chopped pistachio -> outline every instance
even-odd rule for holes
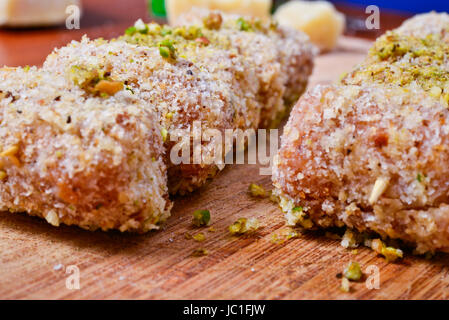
[[[126,90],[131,92],[131,94],[134,94],[134,90],[129,86],[126,86],[125,88]]]
[[[418,173],[417,176],[417,181],[421,183],[422,182],[425,180],[426,176],[425,174]]]
[[[284,241],[282,241],[277,233],[275,233],[271,235],[271,243],[276,244],[282,243]]]
[[[403,253],[402,250],[391,247],[386,246],[386,244],[380,239],[373,239],[371,242],[371,248],[378,253],[382,255],[386,258],[387,261],[394,261],[398,259],[403,257]]]
[[[137,28],[133,26],[130,27],[125,30],[125,34],[128,35],[132,36],[133,35],[137,32]]]
[[[195,235],[194,234],[193,238],[195,241],[200,242],[205,241],[205,239],[206,239],[204,234],[203,233],[199,233]]]
[[[273,233],[271,236],[271,243],[276,244],[281,244],[291,239],[296,238],[299,236],[298,232],[290,228],[281,229],[279,233]]]
[[[250,219],[244,218],[240,218],[235,222],[229,226],[229,231],[232,235],[250,233],[255,232],[259,227],[259,223],[257,219],[255,218],[248,218]]]
[[[175,48],[172,40],[168,39],[164,39],[157,44],[159,48],[160,55],[164,58],[169,59],[176,59],[176,48]]]
[[[162,36],[166,36],[172,34],[173,30],[169,27],[164,25],[161,30],[160,32]]]
[[[447,43],[441,39],[441,35],[437,34],[430,34],[425,38],[402,34],[394,32],[388,32],[383,36],[377,39],[368,56],[366,62],[362,64],[360,68],[343,79],[343,83],[348,84],[357,84],[368,80],[377,83],[386,83],[395,84],[404,87],[414,83],[422,87],[432,98],[445,100],[443,90],[449,83],[449,73],[445,67],[447,61],[449,56],[449,47]]]
[[[57,158],[62,158],[63,154],[63,152],[59,150],[57,150],[55,154]]]
[[[259,197],[263,198],[266,197],[266,192],[264,188],[263,187],[253,183],[252,182],[249,186],[249,190],[250,194],[254,197]]]
[[[207,250],[203,248],[197,248],[199,249],[195,249],[192,253],[192,256],[196,257],[200,257],[208,255],[208,250]]]
[[[252,27],[250,23],[242,17],[241,17],[237,19],[237,26],[238,26],[240,31],[252,31]]]
[[[208,29],[215,30],[219,30],[221,27],[223,20],[221,14],[217,13],[210,13],[208,16],[203,19],[203,23],[206,28]]]
[[[168,133],[167,129],[163,128],[162,127],[161,132],[162,138],[164,143],[165,142],[167,141]]]
[[[170,56],[170,51],[168,47],[161,46],[160,48],[159,46],[159,51],[161,56],[165,58],[169,58]]]
[[[271,202],[278,204],[280,203],[280,199],[279,196],[272,191],[270,191],[270,193],[269,198]]]
[[[360,266],[358,262],[350,262],[346,268],[344,270],[343,274],[346,279],[353,281],[358,281],[360,280],[362,276],[362,272]]]
[[[360,234],[351,230],[348,227],[345,232],[341,241],[341,246],[343,246],[345,248],[357,248],[361,242]]]
[[[208,210],[195,210],[193,214],[193,224],[198,227],[208,225],[210,221],[210,211]]]
[[[147,25],[140,19],[136,21],[134,26],[136,30],[137,31],[142,34],[148,34],[149,29],[148,25]]]

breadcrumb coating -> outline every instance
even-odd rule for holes
[[[284,131],[281,148],[275,160],[273,180],[289,223],[305,225],[310,221],[309,227],[347,226],[362,231],[374,231],[385,237],[403,240],[416,246],[417,252],[436,251],[449,251],[449,205],[448,172],[449,115],[448,106],[445,101],[448,54],[444,32],[437,32],[449,28],[449,21],[446,14],[438,15],[434,13],[427,16],[419,16],[407,22],[399,29],[389,33],[377,40],[366,60],[337,85],[319,85],[303,96],[294,108]],[[437,20],[442,26],[422,22]],[[434,86],[440,88],[439,95],[435,94]]]
[[[166,159],[170,192],[183,194],[199,187],[225,166],[206,163],[205,159],[215,159],[215,141],[202,141],[202,160],[194,164],[192,148],[190,164],[174,164],[169,160],[172,148],[178,141],[171,139],[179,129],[189,130],[193,141],[192,125],[194,121],[200,121],[202,132],[208,129],[217,129],[224,135],[226,129],[253,129],[275,124],[286,112],[285,100],[292,100],[304,90],[313,65],[314,48],[309,44],[306,36],[296,31],[284,31],[275,26],[259,24],[258,29],[252,32],[239,30],[236,25],[237,17],[222,18],[220,14],[214,13],[223,23],[218,26],[204,25],[172,28],[153,23],[147,24],[139,21],[121,38],[110,41],[84,39],[54,51],[44,64],[44,69],[61,74],[75,66],[79,69],[98,69],[109,73],[112,78],[125,83],[127,89],[147,102],[148,107],[155,110],[163,128],[166,132]],[[291,89],[295,92],[287,95],[286,91]]]
[[[142,232],[154,229],[168,217],[171,206],[166,183],[166,169],[162,155],[163,147],[159,132],[159,123],[141,101],[124,90],[107,97],[96,97],[89,94],[63,77],[34,68],[4,68],[0,70],[0,137],[2,142],[0,155],[2,178],[0,185],[0,209],[15,212],[24,212],[44,218],[55,227],[63,223],[69,225],[73,224],[89,230],[100,229],[104,230],[115,229]]]
[[[228,129],[252,129],[273,124],[288,110],[284,104],[303,92],[313,65],[314,50],[304,35],[253,22],[248,26],[254,30],[241,30],[239,19],[228,22],[210,21],[207,25],[176,28],[138,22],[121,37],[110,41],[83,39],[54,50],[47,58],[42,68],[5,68],[0,70],[0,182],[0,209],[27,213],[42,217],[56,227],[61,223],[92,229],[144,232],[157,228],[169,215],[171,204],[167,193],[187,193],[201,186],[225,166],[220,164],[210,164],[210,159],[216,159],[215,142],[203,139],[200,145],[202,157],[198,164],[173,164],[170,156],[176,145],[190,142],[190,161],[195,155],[192,130],[198,121],[203,132],[212,128],[223,133]],[[221,22],[235,24],[230,27],[221,27]],[[215,18],[221,20],[221,15],[215,13]]]
[[[223,36],[228,38],[233,47],[237,48],[240,54],[252,63],[251,68],[256,71],[260,84],[257,99],[261,102],[262,108],[260,127],[276,127],[279,123],[288,113],[291,107],[303,93],[307,87],[308,79],[313,69],[313,60],[319,50],[312,45],[306,34],[288,27],[280,26],[274,21],[266,23],[256,18],[227,14],[220,14],[224,17],[220,32]],[[190,12],[180,16],[176,22],[177,25],[197,25],[201,27],[206,25],[211,15],[220,13],[194,7]]]
[[[171,136],[177,137],[176,130],[187,130],[190,134],[194,121],[199,121],[203,130],[213,128],[222,131],[229,128],[233,128],[233,119],[234,113],[232,102],[239,106],[238,100],[233,101],[229,83],[218,80],[218,74],[213,74],[184,59],[179,59],[174,63],[169,62],[159,54],[158,48],[131,44],[120,40],[113,41],[91,40],[85,38],[80,42],[73,42],[69,45],[55,51],[46,59],[43,69],[60,74],[68,74],[73,67],[105,70],[110,74],[111,78],[124,83],[127,90],[131,95],[143,100],[146,107],[150,113],[154,113],[163,130],[166,150],[165,159],[169,172],[169,188],[171,193],[192,191],[194,187],[202,185],[208,179],[208,172],[214,170],[214,165],[206,166],[182,164],[180,168],[170,162],[171,147],[178,141],[171,141]],[[202,151],[207,154],[211,147],[208,143],[204,142],[202,146]],[[227,67],[232,67],[232,60],[227,60]]]

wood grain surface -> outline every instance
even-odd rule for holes
[[[286,229],[283,217],[278,208],[267,199],[259,200],[250,197],[247,193],[249,183],[258,183],[271,190],[271,177],[259,175],[259,167],[255,165],[236,165],[228,167],[211,183],[189,196],[176,198],[172,216],[162,230],[144,235],[133,235],[116,232],[88,232],[75,227],[53,227],[41,220],[22,214],[0,213],[0,298],[5,299],[192,299],[447,299],[449,295],[449,255],[439,254],[431,260],[408,255],[400,263],[388,263],[369,249],[359,248],[357,255],[341,247],[339,241],[326,238],[317,233],[309,233],[281,243],[273,243],[273,236],[283,233]],[[139,17],[148,18],[144,1],[84,0],[85,13],[81,22],[81,30],[69,31],[61,27],[38,30],[0,30],[0,65],[41,64],[53,47],[62,45],[86,33],[91,37],[111,38],[120,34]],[[363,58],[370,43],[361,40],[344,38],[337,51],[318,57],[311,84],[332,82]],[[380,269],[380,289],[369,290],[363,282],[352,284],[351,292],[345,294],[339,290],[340,280],[336,276],[351,261],[358,261],[364,270],[373,264]],[[248,237],[231,237],[226,228],[239,217],[257,217],[263,226],[256,234]],[[197,209],[211,210],[213,231],[193,228],[191,224],[192,212]],[[66,282],[69,276],[65,269],[74,265],[80,270],[80,290],[67,289]],[[207,239],[200,243],[185,237],[186,232],[193,235],[203,231]],[[192,251],[203,247],[210,253],[203,257],[192,257]]]
[[[116,232],[88,232],[75,227],[53,227],[38,219],[21,214],[0,213],[0,298],[73,299],[123,299],[127,298],[136,299],[447,299],[449,295],[449,255],[440,254],[429,260],[408,254],[400,263],[389,263],[367,248],[359,248],[357,255],[341,247],[338,240],[331,240],[317,233],[309,233],[282,243],[273,243],[273,235],[283,233],[286,228],[282,215],[278,208],[267,199],[258,200],[250,197],[247,192],[248,185],[253,182],[271,189],[270,176],[260,176],[258,165],[234,165],[226,168],[216,179],[200,190],[188,196],[176,198],[172,216],[162,230],[144,235],[133,235]],[[311,84],[331,82],[363,58],[370,43],[361,40],[344,38],[337,51],[318,57]],[[336,276],[351,261],[358,261],[364,270],[372,264],[380,269],[380,288],[369,290],[364,282],[353,283],[350,293],[339,291],[340,281]],[[231,237],[226,228],[239,217],[257,217],[263,226],[254,236]],[[211,224],[216,232],[191,227],[192,212],[197,209],[211,210]],[[66,287],[67,274],[66,267],[76,265],[80,272],[80,290],[71,290]],[[185,237],[186,232],[193,235],[200,232],[206,234],[206,240],[200,243]],[[192,251],[203,247],[210,253],[203,257],[192,257]]]

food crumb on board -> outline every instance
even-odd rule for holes
[[[210,220],[210,211],[208,210],[196,210],[193,214],[193,219],[192,221],[193,225],[198,226],[196,227],[206,226],[209,224]]]
[[[192,252],[192,256],[195,257],[200,257],[208,255],[208,250],[207,250],[203,248],[199,248],[197,249],[196,249]]]
[[[203,233],[199,233],[195,235],[194,234],[193,238],[195,241],[200,242],[205,241],[206,238],[204,234]]]
[[[357,262],[351,261],[344,270],[343,272],[343,276],[347,279],[351,281],[358,281],[362,278],[363,274],[359,263]]]
[[[351,289],[349,280],[347,278],[343,277],[341,281],[341,283],[340,290],[347,293],[348,292],[350,292],[350,288]]]
[[[231,235],[239,235],[243,234],[252,233],[259,229],[259,222],[257,218],[239,218],[239,219],[229,226],[229,231]]]
[[[267,193],[265,189],[261,186],[254,183],[251,183],[249,186],[248,190],[251,196],[254,197],[265,198],[267,195]]]

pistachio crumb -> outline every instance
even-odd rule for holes
[[[198,227],[205,226],[209,224],[210,220],[210,211],[208,210],[196,210],[193,214],[193,224]]]
[[[240,218],[235,222],[229,226],[229,232],[233,235],[238,235],[255,232],[259,227],[259,223],[258,219],[254,218],[248,218],[250,219],[244,218]]]
[[[166,128],[162,128],[161,131],[161,135],[164,143],[165,142],[167,141],[168,133],[168,132]]]
[[[266,197],[266,192],[264,188],[263,187],[253,183],[252,182],[249,186],[249,191],[252,197],[258,197],[262,198]]]
[[[392,262],[400,258],[403,258],[403,251],[400,249],[395,248],[388,246],[380,239],[373,239],[371,242],[371,248],[378,253],[382,255],[386,258],[387,261]]]
[[[345,278],[351,281],[359,281],[362,277],[362,272],[360,266],[358,262],[350,262],[346,268],[344,269],[343,274]]]
[[[194,234],[193,238],[195,241],[200,242],[205,241],[206,239],[205,235],[203,233],[199,233],[195,235]]]
[[[208,255],[208,250],[207,250],[203,248],[197,248],[199,249],[195,249],[192,253],[192,256],[196,257],[200,257]]]

